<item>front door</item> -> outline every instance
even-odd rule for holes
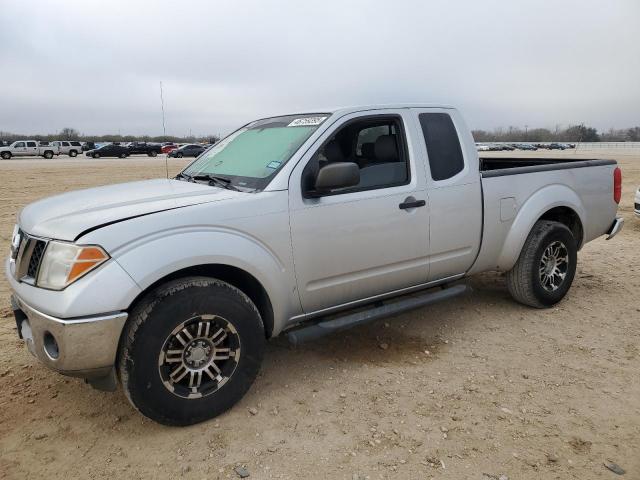
[[[28,154],[26,146],[26,142],[18,142],[12,147],[11,152],[13,156],[24,156],[28,155]]]
[[[335,123],[299,163],[290,178],[290,224],[296,276],[301,302],[306,314],[424,283],[428,277],[429,231],[429,205],[426,193],[424,164],[417,161],[408,141],[414,131],[405,110],[348,115]],[[305,193],[313,186],[318,169],[333,162],[355,162],[360,168],[360,182],[357,186],[311,198]]]

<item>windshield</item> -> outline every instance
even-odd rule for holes
[[[235,186],[256,190],[260,190],[266,187],[278,170],[282,167],[328,116],[327,114],[305,114],[276,117],[255,121],[233,133],[206,151],[193,163],[184,170],[183,174],[191,177],[199,175],[210,175],[226,178]]]

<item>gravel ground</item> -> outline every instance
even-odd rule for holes
[[[640,183],[640,155],[638,151],[585,152],[580,155],[618,159],[625,175],[621,213],[627,222],[624,231],[612,241],[596,240],[582,249],[574,285],[563,303],[549,310],[533,310],[510,301],[502,275],[486,274],[470,279],[474,292],[453,302],[414,311],[293,349],[282,338],[270,342],[261,374],[252,389],[237,406],[217,419],[189,428],[169,428],[152,423],[135,412],[120,391],[112,393],[97,392],[77,379],[62,377],[46,369],[30,356],[18,338],[9,307],[9,290],[3,276],[0,285],[0,477],[65,479],[162,478],[210,479],[239,478],[242,467],[254,478],[419,479],[602,479],[618,477],[603,465],[608,460],[627,470],[625,478],[640,478],[640,219],[633,216],[633,193]],[[0,252],[7,253],[16,213],[23,205],[57,192],[124,181],[164,176],[164,158],[123,160],[13,160],[0,162]],[[187,162],[170,161],[171,173]]]

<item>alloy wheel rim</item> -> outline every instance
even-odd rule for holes
[[[158,358],[159,373],[165,387],[176,396],[188,399],[200,398],[216,392],[229,380],[236,370],[241,352],[240,339],[236,329],[229,321],[217,315],[199,315],[182,322],[166,338]]]
[[[542,287],[549,292],[554,292],[562,285],[567,274],[569,266],[569,254],[567,249],[563,242],[559,241],[555,241],[547,246],[542,255],[539,265],[539,277]]]

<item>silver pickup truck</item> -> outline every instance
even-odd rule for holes
[[[99,389],[115,389],[119,380],[129,400],[143,414],[163,424],[187,425],[216,416],[236,403],[248,389],[259,371],[266,340],[282,333],[296,344],[396,313],[455,297],[466,291],[462,278],[491,269],[506,272],[507,288],[517,302],[539,309],[557,304],[568,291],[575,275],[578,249],[600,236],[614,237],[624,223],[616,215],[622,175],[613,160],[479,158],[471,134],[456,109],[428,104],[359,107],[267,118],[249,123],[204,152],[175,178],[134,182],[66,193],[30,204],[19,214],[6,267],[18,331],[32,353],[55,371],[84,378]]]

